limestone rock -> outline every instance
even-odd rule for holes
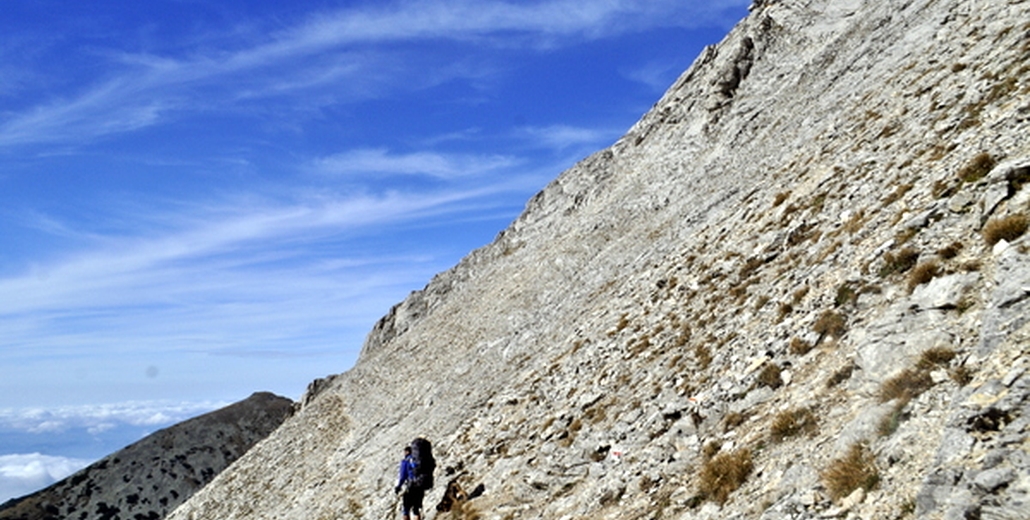
[[[1030,267],[1025,236],[993,255],[980,234],[983,215],[1027,214],[1030,194],[1008,170],[1030,163],[1030,88],[1025,69],[1030,2],[816,0],[759,2],[722,43],[708,48],[623,138],[563,173],[527,203],[524,213],[499,236],[396,306],[374,326],[353,369],[314,386],[298,413],[170,516],[176,520],[383,518],[393,515],[397,448],[418,434],[432,439],[441,468],[451,467],[464,488],[485,481],[486,493],[461,505],[466,518],[719,518],[894,518],[910,512],[917,518],[1002,517],[1025,506],[1030,462],[1025,455],[1030,406],[1026,360],[1030,355]],[[879,481],[845,511],[829,497],[849,497],[868,483],[835,479],[856,464]],[[957,172],[985,153],[1006,169],[964,182]],[[789,431],[796,413],[813,417],[814,429]],[[865,445],[869,458],[849,462],[840,458],[854,445]],[[889,382],[903,390],[884,403],[882,390]],[[430,509],[444,497],[442,488],[427,494]],[[450,511],[435,518],[464,518]]]

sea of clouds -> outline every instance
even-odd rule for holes
[[[0,455],[0,503],[10,499],[26,495],[48,486],[89,465],[92,461],[83,459],[49,456],[38,453],[26,454]]]
[[[40,490],[68,476],[101,458],[122,448],[160,429],[230,404],[226,402],[194,402],[135,401],[122,403],[46,408],[0,408],[0,503]]]

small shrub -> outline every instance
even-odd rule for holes
[[[906,369],[892,378],[885,381],[880,388],[879,394],[879,398],[881,402],[889,401],[894,399],[909,400],[917,396],[932,386],[932,380],[927,371],[916,369]]]
[[[996,160],[990,154],[985,152],[977,155],[968,163],[960,169],[957,173],[958,178],[964,182],[975,182],[986,176],[996,165]]]
[[[756,299],[755,304],[755,310],[757,311],[761,309],[767,305],[771,298],[765,295],[761,295]]]
[[[795,305],[799,304],[809,291],[809,287],[806,285],[794,291],[792,295],[792,301]]]
[[[845,282],[838,287],[834,303],[834,307],[840,307],[847,304],[855,304],[858,298],[858,294],[853,283]]]
[[[960,267],[963,271],[968,272],[979,272],[982,268],[982,263],[979,259],[974,259],[963,263]]]
[[[815,415],[809,408],[798,408],[780,412],[774,418],[770,430],[770,434],[773,440],[778,442],[790,437],[802,434],[814,434],[819,426]]]
[[[865,446],[854,444],[843,457],[834,460],[820,474],[822,482],[830,493],[832,499],[837,500],[847,496],[858,488],[863,488],[868,491],[874,489],[879,481],[879,474],[875,464],[875,459]]]
[[[934,347],[923,352],[917,365],[917,368],[925,370],[932,370],[939,367],[946,367],[957,355],[956,351],[947,347]]]
[[[913,188],[913,184],[909,183],[897,186],[894,191],[885,198],[883,202],[883,206],[887,206],[900,199],[909,191]]]
[[[651,348],[650,336],[646,334],[635,341],[631,341],[628,346],[631,353],[635,356],[639,355],[644,352]]]
[[[483,515],[474,504],[470,503],[467,501],[459,501],[450,512],[452,520],[481,520],[485,517]]]
[[[794,355],[801,356],[806,354],[811,350],[813,346],[809,343],[797,337],[793,337],[789,344],[789,349],[790,353]]]
[[[832,388],[849,379],[854,371],[856,367],[855,363],[852,361],[838,370],[828,379],[826,384],[827,388]]]
[[[973,374],[971,370],[964,365],[961,365],[949,370],[949,377],[956,383],[961,386],[967,386],[973,379]]]
[[[713,359],[710,351],[705,345],[697,345],[694,350],[694,356],[697,362],[699,369],[703,370],[709,367]]]
[[[943,180],[937,180],[932,184],[931,195],[935,198],[945,198],[955,194],[957,188],[953,184],[954,181],[950,182]]]
[[[836,338],[842,337],[846,330],[846,325],[844,317],[838,313],[832,310],[825,310],[816,321],[813,325],[813,330],[822,336],[829,336]]]
[[[982,234],[986,243],[991,246],[1002,240],[1012,241],[1021,236],[1027,231],[1030,220],[1026,215],[1018,214],[1001,218],[993,219],[986,224],[982,230]]]
[[[692,330],[690,326],[686,324],[682,325],[676,338],[676,346],[681,347],[686,346],[689,342],[692,336]]]
[[[783,319],[794,311],[793,305],[787,302],[780,302],[778,309],[778,321],[782,321]]]
[[[748,415],[740,412],[728,412],[723,420],[724,430],[726,432],[733,430],[747,420]]]
[[[790,196],[790,192],[790,191],[777,193],[774,199],[773,203],[773,207],[777,207],[787,200]]]
[[[702,458],[707,461],[713,458],[717,454],[718,454],[721,448],[721,442],[717,441],[711,441],[704,444],[702,448]]]
[[[898,246],[904,244],[908,242],[918,234],[918,229],[909,227],[907,227],[895,233],[895,242]],[[903,212],[899,212],[899,216],[903,215]]]
[[[742,266],[739,275],[742,280],[750,277],[758,268],[762,266],[766,262],[761,258],[755,257],[747,260]]]
[[[842,227],[843,231],[850,235],[852,235],[863,227],[866,220],[865,211],[861,210],[851,216],[847,222]]]
[[[878,425],[878,432],[880,436],[885,437],[891,435],[896,431],[904,417],[903,416],[903,411],[908,402],[903,401],[898,401],[892,409],[890,413],[883,417]]]
[[[781,386],[782,386],[781,369],[776,363],[766,362],[757,378],[756,383],[760,386],[765,386],[775,390]]]
[[[888,252],[884,253],[884,264],[879,271],[880,277],[886,277],[893,274],[905,272],[916,265],[919,255],[918,251],[910,247],[906,247],[896,253],[892,252]]]
[[[942,248],[937,251],[937,255],[941,258],[945,260],[949,260],[955,258],[963,248],[963,243],[955,241],[950,244]]]
[[[959,314],[963,314],[975,305],[975,301],[967,295],[962,298],[959,301],[956,305],[955,310],[959,312]]]
[[[703,464],[698,475],[698,487],[701,494],[705,499],[713,501],[721,505],[726,503],[730,494],[743,484],[753,469],[753,464],[750,450],[745,448],[732,453],[720,453]]]
[[[828,195],[827,193],[822,193],[815,196],[810,203],[810,207],[814,213],[820,213],[823,209],[826,200]]]
[[[910,292],[919,285],[930,282],[934,278],[938,276],[940,272],[939,264],[934,260],[920,263],[913,268],[910,273],[908,278],[907,287]]]

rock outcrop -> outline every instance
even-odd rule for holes
[[[34,494],[7,502],[0,509],[0,519],[10,520],[91,519],[161,520],[282,423],[293,411],[293,401],[268,393],[256,393],[245,400],[159,431]]]
[[[373,328],[355,368],[316,384],[299,413],[170,515],[176,520],[388,518],[396,504],[391,492],[401,446],[417,435],[434,440],[441,483],[426,497],[429,508],[448,498],[435,518],[659,519],[948,518],[1025,518],[1030,490],[1030,355],[1030,243],[1025,235],[1030,204],[1030,0],[780,0],[762,2],[718,45],[709,48],[624,138],[565,172],[529,202],[524,213],[491,244],[475,252],[398,305]]]

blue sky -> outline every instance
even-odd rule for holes
[[[540,0],[324,1],[303,3],[210,1],[91,2],[7,0],[0,15],[0,377],[0,498],[4,500],[4,456],[95,459],[114,443],[264,389],[297,399],[310,380],[351,367],[369,329],[391,306],[506,228],[533,194],[577,160],[614,142],[651,106],[706,45],[716,43],[746,12],[748,0]],[[48,430],[24,418],[57,418]]]

